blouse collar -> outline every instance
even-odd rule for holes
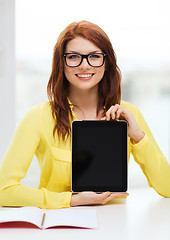
[[[68,97],[67,97],[69,105],[71,109],[72,111],[73,109],[73,105],[69,99]]]

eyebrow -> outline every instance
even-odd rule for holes
[[[87,53],[89,54],[96,53],[103,52],[100,50],[96,50],[94,51]],[[70,53],[74,53],[81,54],[81,53],[77,51],[73,51],[71,50],[67,52]]]

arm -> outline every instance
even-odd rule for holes
[[[29,110],[20,123],[16,131],[9,147],[5,155],[0,168],[0,206],[33,206],[43,208],[55,208],[70,207],[70,201],[72,193],[70,192],[57,193],[48,191],[47,189],[36,189],[29,187],[24,186],[20,184],[20,180],[25,177],[27,171],[41,139],[41,109],[40,105],[38,105]]]
[[[142,115],[136,107],[130,104],[125,103],[121,105],[123,106],[118,105],[112,106],[106,113],[106,117],[102,118],[103,120],[118,119],[125,119],[128,123],[128,135],[130,138],[130,149],[133,155],[135,160],[140,166],[143,172],[147,178],[149,185],[155,189],[159,194],[165,197],[170,197],[170,167],[166,159],[161,152],[151,132]]]
[[[140,141],[141,142],[136,143],[132,141],[131,144],[131,151],[133,155],[135,160],[140,166],[143,172],[147,178],[149,185],[155,189],[160,195],[166,197],[170,197],[170,166],[167,161],[165,157],[160,150],[148,126],[139,110],[136,107],[136,114],[135,112],[136,119],[141,129],[145,134],[144,138]]]

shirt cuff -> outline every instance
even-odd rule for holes
[[[133,150],[139,150],[145,146],[145,144],[147,144],[149,140],[149,138],[147,134],[145,133],[143,134],[145,134],[141,141],[137,143],[136,144],[133,140],[133,143],[131,140],[131,145]]]
[[[72,192],[52,192],[44,188],[42,189],[44,193],[45,202],[43,208],[48,209],[53,209],[68,208],[70,207],[70,203],[72,194]]]

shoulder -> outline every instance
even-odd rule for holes
[[[128,109],[133,115],[136,120],[140,126],[146,125],[145,124],[145,120],[142,114],[138,108],[138,106],[137,108],[134,104],[127,102],[123,101],[122,100],[120,105]]]
[[[43,114],[41,113],[45,113],[51,111],[51,107],[50,102],[45,102],[38,104],[34,106],[27,110],[26,115],[33,116],[35,116],[33,117]]]
[[[21,121],[21,123],[24,122],[22,123],[26,123],[30,122],[29,123],[34,125],[39,124],[40,124],[42,117],[42,115],[47,117],[48,119],[51,114],[52,116],[51,111],[51,109],[50,102],[44,102],[39,104],[38,104],[34,106],[27,110],[23,117]]]
[[[138,111],[138,108],[133,104],[125,101],[121,101],[120,105],[123,106],[123,107],[128,109],[129,111],[134,112]]]
[[[139,117],[139,120],[142,116],[141,112],[139,111],[138,107],[131,103],[125,101],[121,101],[120,105],[124,107],[125,108],[126,108],[132,113],[134,117],[138,119]]]

